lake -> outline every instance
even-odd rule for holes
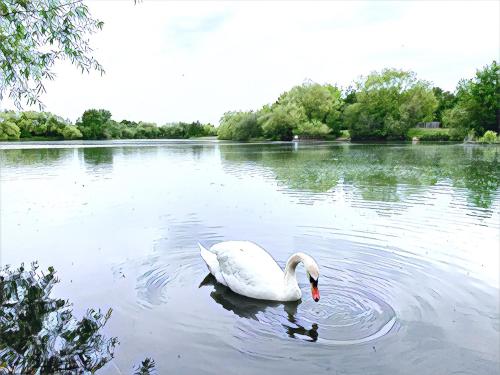
[[[300,143],[237,144],[208,141],[190,141],[62,143],[44,145],[0,143],[1,265],[38,260],[42,267],[54,266],[61,281],[53,293],[74,303],[74,314],[81,315],[90,307],[114,310],[105,330],[106,335],[118,337],[120,343],[113,361],[99,373],[108,374],[127,373],[146,356],[154,357],[160,374],[472,374],[498,374],[500,365],[499,258],[500,228],[500,147],[467,145]],[[212,280],[199,254],[197,241],[207,245],[234,238],[254,241],[268,250],[282,267],[290,254],[299,250],[314,256],[320,267],[319,288],[322,300],[313,302],[304,270],[299,265],[297,277],[304,295],[299,303],[272,303],[242,298]]]

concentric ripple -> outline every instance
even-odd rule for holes
[[[350,345],[366,343],[378,339],[387,334],[394,328],[397,318],[394,310],[379,294],[368,290],[368,286],[356,285],[353,278],[346,278],[341,282],[332,276],[337,271],[324,267],[320,282],[321,300],[317,304],[310,298],[308,285],[300,282],[303,294],[302,301],[285,303],[251,299],[233,293],[229,288],[217,283],[213,277],[208,274],[197,248],[178,248],[146,259],[135,265],[137,269],[137,302],[141,307],[150,309],[162,306],[168,309],[174,302],[176,310],[183,310],[182,319],[183,327],[194,332],[204,329],[204,321],[194,317],[190,320],[189,315],[192,311],[206,309],[205,302],[223,309],[216,310],[220,318],[224,319],[237,317],[242,318],[232,322],[237,325],[232,337],[237,340],[230,345],[236,346],[243,345],[249,336],[254,340],[276,338],[284,340],[296,339],[330,345]],[[179,291],[190,298],[179,298]],[[176,314],[172,314],[172,319],[177,319]]]

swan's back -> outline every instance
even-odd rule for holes
[[[215,254],[219,263],[220,271],[227,285],[235,292],[250,297],[264,299],[274,299],[283,292],[284,278],[284,274],[282,270],[270,254],[256,244],[248,241],[226,241],[215,244],[208,250]]]

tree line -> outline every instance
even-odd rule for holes
[[[216,128],[210,124],[202,124],[198,121],[189,123],[181,122],[158,126],[154,123],[129,121],[125,120],[118,122],[112,119],[111,111],[100,109],[91,109],[84,112],[75,124],[49,112],[43,112],[27,111],[23,112],[7,111],[0,113],[0,140],[17,140],[21,138],[30,139],[42,139],[46,138],[72,140],[77,139],[95,140],[116,139],[155,139],[159,138],[184,139],[193,137],[216,136]]]
[[[217,128],[210,124],[180,122],[158,126],[154,123],[123,120],[119,122],[113,120],[110,111],[102,109],[92,109],[85,111],[75,124],[58,116],[45,112],[21,112],[7,111],[0,113],[0,140],[43,137],[66,139],[108,139],[171,138],[175,139],[218,135],[219,139],[226,140],[247,141],[253,139],[290,140],[297,136],[302,139],[336,139],[347,129],[352,140],[375,139],[387,140],[396,139],[407,139],[413,134],[428,140],[461,140],[468,135],[472,137],[486,134],[482,139],[495,140],[499,124],[500,87],[499,82],[499,65],[494,61],[490,64],[478,70],[472,79],[461,80],[454,92],[445,91],[417,78],[415,72],[392,69],[386,69],[362,77],[346,89],[330,84],[323,84],[307,81],[280,95],[276,101],[254,111],[232,111],[224,113]],[[417,123],[439,121],[445,129],[414,132]]]
[[[339,137],[342,130],[348,130],[351,138],[355,140],[370,139],[407,139],[411,128],[422,122],[439,121],[447,131],[432,131],[429,138],[436,140],[462,140],[470,132],[481,135],[487,131],[497,131],[499,126],[499,105],[500,101],[499,66],[494,62],[477,71],[474,78],[461,80],[454,92],[445,91],[438,87],[433,87],[429,82],[418,79],[414,72],[394,69],[386,69],[361,77],[345,90],[330,84],[323,85],[309,81],[303,83],[280,95],[276,102],[270,105],[265,105],[257,111],[238,111],[228,112],[223,115],[218,130],[218,139],[247,140],[260,137],[273,140],[290,140],[295,136],[302,138],[326,139]]]

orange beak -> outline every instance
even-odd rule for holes
[[[313,298],[315,302],[318,302],[320,298],[320,294],[318,288],[311,285],[312,298]]]

